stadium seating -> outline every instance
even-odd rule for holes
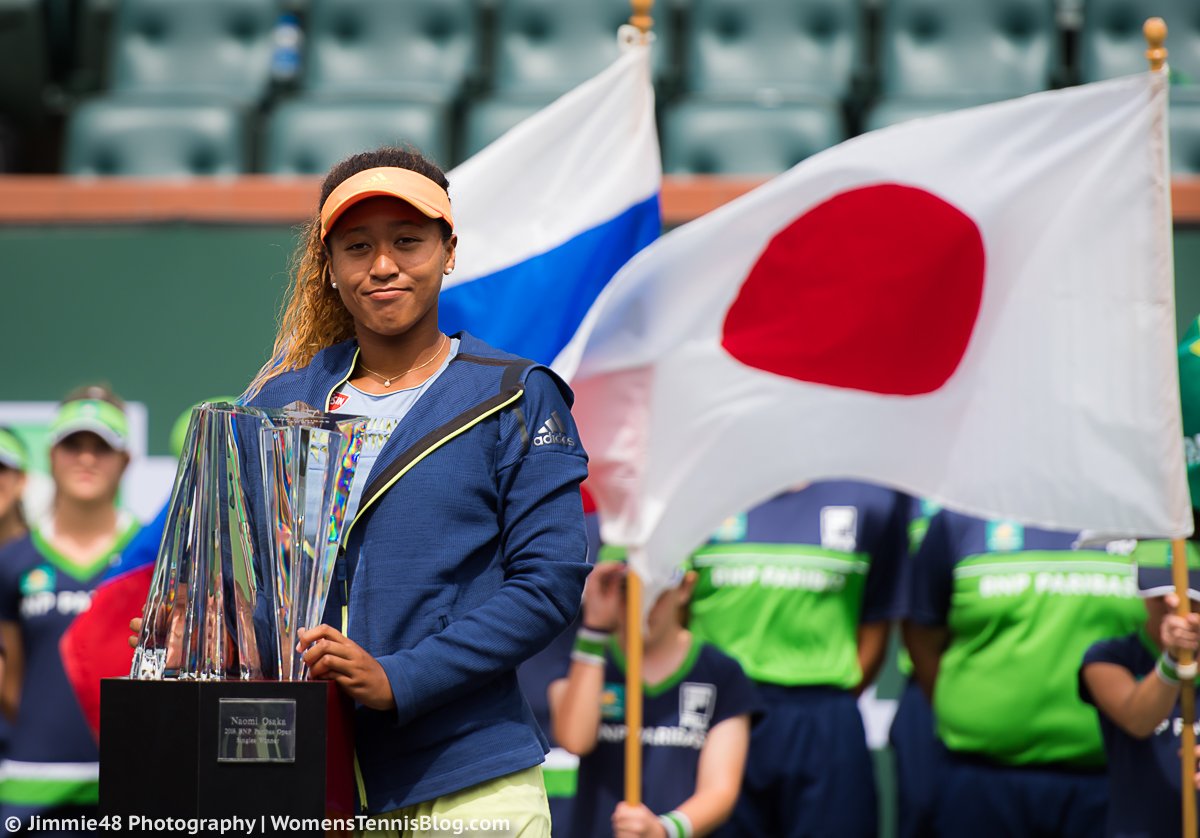
[[[297,99],[282,103],[271,115],[266,123],[260,157],[262,171],[282,175],[304,175],[323,174],[336,162],[354,153],[387,144],[415,147],[448,169],[451,159],[450,139],[446,109],[434,102],[356,101],[340,99],[332,101]]]
[[[819,94],[841,99],[848,95],[855,76],[860,75],[865,61],[863,4],[858,0],[692,0],[683,40],[685,56],[685,89],[707,97],[767,98]]]
[[[122,94],[218,95],[248,103],[261,102],[269,88],[273,29],[280,9],[276,0],[124,0],[117,7],[110,52],[111,90]]]
[[[482,149],[500,136],[547,104],[551,100],[538,97],[528,98],[518,98],[493,99],[475,103],[465,115],[461,152],[461,158],[465,159]]]
[[[420,97],[449,102],[459,96],[467,85],[478,81],[481,44],[479,13],[474,0],[310,0],[306,32],[307,45],[303,86],[307,91],[323,94],[366,93]]]
[[[249,113],[269,94],[272,34],[280,9],[279,0],[123,0],[115,7],[108,53],[109,86],[105,95],[78,106],[70,115],[65,138],[65,172],[76,175],[111,175],[171,178],[236,174],[249,171]]]
[[[1055,0],[889,0],[883,10],[881,30],[881,97],[866,111],[862,126],[867,131],[908,119],[1023,95],[1053,87],[1062,76],[1060,34],[1055,21]]]
[[[66,141],[65,171],[71,175],[160,177],[177,178],[239,174],[247,171],[247,125],[243,111],[235,106],[212,104],[183,104],[143,98],[128,100],[114,98],[88,102],[78,108],[69,123]]]
[[[839,107],[829,101],[793,102],[771,107],[748,102],[708,102],[692,100],[672,107],[665,112],[662,139],[665,172],[676,174],[727,174],[768,175],[782,172],[807,157],[844,139],[845,132]]]
[[[139,95],[147,108],[165,101],[198,106],[205,113],[240,104],[239,125],[258,107],[266,112],[251,143],[260,170],[281,173],[315,173],[351,151],[386,142],[410,142],[449,166],[471,155],[526,117],[605,67],[618,53],[616,30],[631,14],[627,0],[0,0],[0,122],[24,127],[25,115],[47,111],[44,92],[58,79],[69,93],[94,89],[102,79],[95,56],[109,20],[106,71],[113,112],[125,114]],[[1098,80],[1145,69],[1142,21],[1153,13],[1168,19],[1173,89],[1173,164],[1177,171],[1195,171],[1191,102],[1200,102],[1200,0],[657,0],[652,10],[657,40],[654,59],[668,171],[778,172],[814,150],[860,130],[1046,89],[1071,79]],[[299,13],[305,32],[303,73],[293,88],[271,86],[271,32],[282,11]],[[72,77],[57,78],[50,62],[54,2],[77,9]],[[1077,66],[1063,66],[1064,47],[1077,27]],[[100,129],[68,130],[71,143]],[[88,106],[93,122],[106,109],[97,103]]]
[[[491,0],[493,24],[487,49],[491,56],[490,95],[472,97],[466,108],[460,146],[460,159],[470,156],[551,101],[609,66],[619,54],[618,29],[630,19],[632,9],[628,0]],[[653,7],[654,26],[653,67],[660,90],[674,84],[676,70],[674,23],[677,10],[665,1]]]
[[[1145,19],[1151,16],[1161,16],[1168,25],[1168,60],[1174,83],[1200,91],[1200,3],[1190,0],[1087,0],[1084,5],[1082,26],[1079,37],[1079,56],[1080,76],[1086,82],[1143,72],[1148,68],[1144,54],[1146,47],[1142,29]]]
[[[886,98],[1007,98],[1051,87],[1059,73],[1060,49],[1054,14],[1054,0],[890,0],[884,5],[881,38],[883,91]]]
[[[565,92],[609,65],[618,54],[617,33],[619,26],[628,21],[631,11],[629,0],[584,0],[578,3],[559,0],[495,0],[492,87],[498,95],[531,95],[552,96]],[[656,18],[654,60],[656,78],[661,80],[672,73],[674,37],[671,16],[663,8]]]

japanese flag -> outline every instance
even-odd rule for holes
[[[880,482],[976,515],[1006,517],[1041,527],[1177,537],[1191,531],[1177,385],[1164,77],[1148,73],[919,120],[858,137],[816,156],[741,198],[663,237],[630,261],[599,298],[556,363],[576,391],[575,416],[592,461],[589,486],[600,510],[605,541],[631,547],[631,563],[659,582],[726,517],[806,480],[840,477]]]

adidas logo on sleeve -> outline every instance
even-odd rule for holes
[[[553,411],[550,416],[538,429],[532,441],[534,446],[561,445],[569,448],[576,445],[575,440],[566,434],[566,427],[563,423],[557,411]]]

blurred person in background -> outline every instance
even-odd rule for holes
[[[0,546],[21,537],[26,534],[28,527],[21,499],[26,483],[29,453],[23,441],[11,430],[0,426]]]
[[[26,483],[26,475],[29,459],[28,449],[22,440],[9,428],[0,427],[0,547],[25,535],[28,530],[27,522],[22,502],[22,496]],[[11,732],[11,724],[6,716],[0,714],[0,759],[7,755]],[[3,684],[4,662],[4,649],[0,644],[0,684]]]
[[[1081,547],[1077,534],[1037,529],[1009,521],[988,521],[943,509],[934,516],[910,569],[911,584],[905,638],[918,682],[932,701],[938,735],[947,749],[944,782],[936,803],[935,834],[948,837],[1037,836],[1068,838],[1101,835],[1106,821],[1108,793],[1104,750],[1094,709],[1080,701],[1076,682],[1077,662],[1094,641],[1132,632],[1144,618],[1130,567],[1129,544],[1118,542],[1095,549]]]
[[[1181,831],[1180,709],[1178,699],[1182,677],[1178,663],[1181,650],[1196,651],[1200,613],[1200,533],[1195,532],[1185,544],[1191,612],[1186,618],[1174,614],[1177,602],[1171,571],[1172,557],[1170,541],[1140,541],[1134,551],[1139,595],[1145,600],[1145,624],[1129,635],[1096,643],[1087,650],[1079,673],[1078,688],[1082,699],[1098,708],[1107,758],[1110,795],[1107,836],[1179,835]],[[1200,380],[1200,317],[1193,320],[1177,351],[1186,464],[1194,519],[1200,517]]]
[[[582,626],[577,634],[567,677],[551,684],[549,698],[554,737],[569,751],[580,756],[578,785],[567,835],[624,838],[680,838],[710,834],[729,817],[739,793],[749,743],[751,715],[759,708],[754,689],[735,660],[697,639],[681,622],[696,574],[678,572],[673,585],[659,596],[648,614],[643,641],[643,801],[636,805],[624,802],[626,598],[623,550],[604,550],[584,589]]]
[[[582,610],[574,621],[547,647],[520,665],[517,672],[520,686],[538,724],[550,745],[543,771],[551,816],[552,835],[556,838],[570,838],[573,808],[577,785],[579,759],[560,745],[554,736],[551,720],[548,693],[550,685],[568,674],[575,639],[582,624]],[[599,535],[599,517],[585,489],[583,493],[589,564],[595,565],[601,546]]]
[[[782,494],[742,514],[730,517],[690,560],[698,578],[691,598],[689,626],[696,636],[734,658],[757,685],[765,715],[753,730],[742,791],[732,817],[717,833],[723,836],[843,836],[873,838],[879,833],[874,766],[857,697],[873,681],[884,661],[891,621],[895,618],[901,567],[907,547],[908,497],[887,488],[849,481],[827,481]]]
[[[1086,651],[1078,678],[1079,697],[1099,710],[1101,729],[1108,761],[1109,801],[1106,835],[1115,838],[1180,835],[1182,826],[1180,751],[1182,721],[1179,700],[1181,679],[1188,674],[1179,665],[1181,651],[1196,653],[1200,631],[1200,551],[1194,541],[1187,543],[1189,589],[1192,611],[1186,618],[1174,613],[1178,603],[1172,579],[1170,542],[1155,541],[1140,543],[1136,551],[1138,590],[1145,603],[1145,623],[1130,634],[1097,642]],[[1194,774],[1196,784],[1200,784],[1200,774]]]
[[[123,402],[107,388],[96,385],[73,392],[62,402],[51,424],[49,462],[55,493],[50,513],[29,532],[0,551],[0,633],[8,653],[1,698],[13,725],[10,749],[0,769],[0,820],[16,817],[26,829],[33,815],[76,817],[96,814],[98,797],[98,748],[67,680],[59,650],[60,636],[76,616],[89,608],[95,584],[139,530],[133,516],[117,507],[118,487],[129,461],[129,433]]]
[[[929,700],[913,675],[912,659],[902,645],[897,653],[897,668],[906,679],[889,731],[889,741],[894,757],[896,785],[896,838],[923,838],[933,834],[938,794],[942,786],[946,760],[943,746],[936,734],[936,726]],[[904,580],[901,584],[901,605],[897,608],[901,614],[907,613],[908,579],[912,562],[920,548],[932,517],[940,508],[938,504],[923,498],[912,498],[908,531],[908,558]]]

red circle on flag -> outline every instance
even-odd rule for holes
[[[581,496],[584,514],[596,513],[597,507],[594,499],[585,480],[580,486]]]
[[[972,219],[948,202],[922,189],[893,183],[859,188],[835,195],[792,221],[771,239],[745,280],[723,323],[722,345],[737,361],[764,371],[804,381],[885,394],[914,395],[936,391],[950,378],[963,358],[979,312],[984,284],[985,254],[981,233]]]

